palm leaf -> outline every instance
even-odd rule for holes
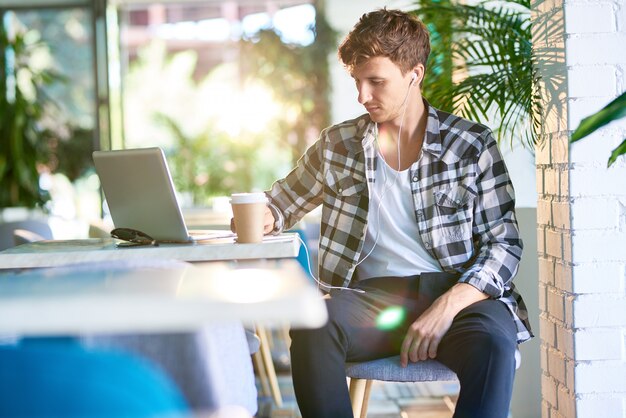
[[[532,63],[533,51],[531,41],[529,0],[507,0],[497,7],[488,7],[482,3],[470,6],[446,0],[417,0],[414,12],[431,27],[436,27],[439,31],[432,38],[432,50],[436,60],[428,65],[429,74],[424,81],[424,95],[436,106],[484,124],[492,120],[494,109],[500,114],[500,122],[494,131],[499,142],[510,133],[511,140],[521,138],[524,144],[534,145],[540,124],[532,113],[540,107],[540,96],[534,86],[538,74]],[[438,67],[442,56],[452,57],[453,64],[447,71]],[[441,83],[444,76],[449,76],[449,83]],[[432,73],[438,74],[435,78],[431,78]]]
[[[571,144],[587,136],[595,131],[611,122],[621,118],[626,117],[626,91],[598,112],[583,119],[576,130],[573,133],[570,139]],[[613,150],[608,160],[607,165],[609,167],[615,162],[620,155],[626,154],[626,138],[618,147]]]
[[[575,142],[581,139],[602,127],[613,121],[626,116],[626,91],[598,112],[583,119],[577,129],[573,133],[571,137],[571,143]]]
[[[607,164],[607,166],[611,166],[616,160],[620,155],[626,154],[626,138],[618,147],[613,150]]]

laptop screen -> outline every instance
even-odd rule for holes
[[[94,151],[93,156],[96,169],[115,227],[131,228],[144,232],[159,241],[189,241],[189,235],[176,196],[175,190],[163,151],[157,147],[149,148],[106,151]]]

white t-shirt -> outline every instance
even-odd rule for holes
[[[357,269],[359,280],[375,277],[395,276],[400,277],[414,276],[423,272],[441,272],[442,270],[438,262],[425,249],[420,236],[418,225],[415,219],[415,212],[410,180],[410,169],[416,167],[416,162],[411,168],[397,172],[389,166],[378,152],[378,161],[375,173],[375,182],[369,184],[370,197],[368,212],[368,222],[364,246]]]

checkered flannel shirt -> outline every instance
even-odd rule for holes
[[[484,126],[438,110],[427,104],[428,114],[426,134],[418,163],[409,168],[416,219],[424,246],[439,263],[444,271],[460,273],[459,283],[468,283],[493,298],[504,302],[509,309],[516,324],[518,343],[532,337],[525,304],[512,283],[522,254],[522,246],[514,211],[514,192],[506,167],[490,130]],[[374,182],[377,159],[375,149],[375,123],[366,115],[329,127],[322,132],[318,141],[309,148],[288,175],[275,183],[267,193],[276,222],[275,233],[291,227],[308,212],[322,204],[321,226],[319,244],[319,277],[322,282],[334,286],[349,286],[363,247],[367,226],[369,194],[368,183]]]

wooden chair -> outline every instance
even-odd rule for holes
[[[371,385],[374,380],[396,382],[416,382],[439,381],[457,381],[457,376],[453,371],[437,361],[429,360],[411,363],[405,368],[400,366],[399,355],[375,360],[357,363],[347,363],[346,368],[346,374],[350,379],[350,397],[355,418],[366,418]]]
[[[350,378],[350,397],[355,418],[366,418],[371,385],[374,380],[396,382],[458,381],[454,372],[436,360],[428,360],[411,363],[405,368],[401,367],[399,356],[395,356],[375,360],[357,363],[346,363],[346,376]],[[516,370],[521,365],[521,356],[519,350],[515,350]],[[454,405],[451,399],[443,399],[453,411]]]

